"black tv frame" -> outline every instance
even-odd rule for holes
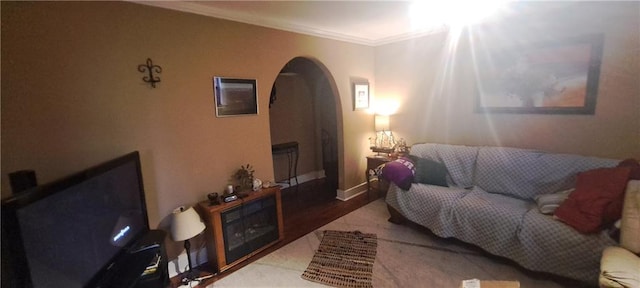
[[[33,287],[30,276],[30,272],[17,216],[17,211],[36,202],[63,191],[74,186],[92,179],[123,165],[131,162],[135,163],[139,189],[140,204],[144,217],[144,228],[137,234],[97,271],[85,287],[93,287],[99,284],[106,275],[117,268],[116,262],[135,245],[137,241],[150,232],[139,152],[135,151],[44,185],[34,187],[16,194],[11,197],[2,200],[1,204],[2,226],[2,287]]]

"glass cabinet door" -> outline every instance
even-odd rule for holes
[[[226,264],[229,264],[274,241],[278,240],[279,231],[275,196],[270,196],[231,209],[221,214],[223,230]]]

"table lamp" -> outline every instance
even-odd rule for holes
[[[389,129],[390,124],[389,117],[388,115],[379,115],[379,114],[374,116],[374,122],[375,130],[376,132],[381,131],[388,131]]]
[[[389,154],[393,152],[393,149],[396,143],[392,132],[390,131],[389,124],[390,123],[388,115],[380,115],[378,114],[374,116],[374,123],[376,135],[375,139],[370,147],[373,152]]]
[[[190,245],[189,240],[202,232],[206,228],[197,212],[191,207],[180,206],[173,211],[173,218],[171,228],[171,235],[174,241],[184,241],[184,246],[186,251],[188,262],[188,270],[183,281],[190,281],[195,279],[192,270],[192,265],[190,257]]]

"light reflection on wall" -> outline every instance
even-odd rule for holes
[[[419,30],[426,29],[432,29],[444,26],[454,27],[478,23],[496,14],[503,8],[508,1],[504,0],[473,1],[465,0],[455,0],[453,1],[415,1],[411,4],[409,13],[413,29]]]
[[[384,98],[380,99],[376,99],[374,103],[373,104],[373,110],[374,114],[380,115],[384,115],[388,116],[397,113],[398,109],[399,109],[400,105],[399,101],[397,99],[387,98]]]

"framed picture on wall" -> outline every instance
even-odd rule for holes
[[[217,117],[240,116],[247,115],[258,115],[257,82],[255,79],[242,79],[218,77],[213,78],[214,95],[216,114]]]
[[[353,82],[353,110],[359,110],[368,109],[370,105],[369,87],[369,83],[365,81],[360,82]]]
[[[489,113],[526,113],[549,114],[594,114],[596,102],[603,44],[602,34],[563,39],[549,42],[516,46],[486,53],[480,53],[480,57],[476,60],[478,67],[478,83],[479,91],[476,101],[476,112]]]

